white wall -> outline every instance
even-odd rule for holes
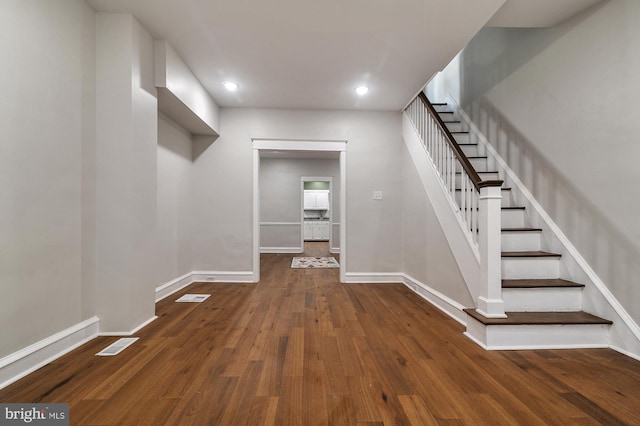
[[[0,83],[0,289],[0,358],[75,324],[91,316],[92,295],[90,287],[86,292],[81,282],[91,274],[82,270],[86,240],[82,236],[83,227],[91,225],[82,215],[83,202],[91,203],[92,189],[82,185],[83,176],[91,176],[90,164],[85,170],[82,163],[84,157],[90,157],[95,138],[93,118],[95,65],[94,46],[95,21],[92,10],[82,1],[4,1],[0,15],[0,50],[3,56]]]
[[[153,80],[153,39],[132,15],[121,14],[97,13],[97,75],[96,142],[96,312],[100,320],[100,332],[129,332],[154,316],[156,283],[152,272],[155,265],[155,251],[157,176],[157,107],[156,92]]]
[[[636,322],[640,322],[640,227],[637,222],[640,200],[633,189],[640,178],[640,169],[636,165],[640,147],[637,140],[640,124],[637,115],[640,92],[640,56],[636,53],[640,40],[640,3],[633,0],[614,0],[602,3],[560,26],[549,29],[484,28],[444,72],[449,92],[460,102],[507,161]]]
[[[433,208],[407,149],[403,149],[402,164],[404,182],[403,191],[403,233],[404,245],[403,249],[404,261],[403,272],[420,282],[441,293],[463,306],[474,308],[475,304],[450,248]]]
[[[336,224],[333,228],[332,240],[337,242],[339,234],[340,208],[339,204],[340,174],[339,159],[307,159],[277,158],[261,158],[260,165],[260,222],[279,222],[298,223],[298,225],[261,225],[260,236],[261,240],[260,247],[277,247],[300,248],[302,203],[301,196],[301,176],[332,177],[332,188],[330,204],[330,210],[331,222]]]
[[[219,107],[167,41],[157,39],[154,43],[155,67],[155,85],[158,89],[159,99],[159,108],[178,123],[194,134],[215,135],[219,132]]]
[[[252,138],[335,140],[347,140],[347,244],[348,253],[347,272],[399,272],[402,268],[402,231],[401,114],[395,112],[317,111],[247,109],[222,109],[221,114],[221,137],[212,143],[196,141],[193,182],[194,192],[194,269],[199,270],[226,271],[252,271]],[[383,190],[384,201],[372,201],[373,190]]]
[[[158,286],[164,284],[193,270],[192,263],[191,204],[192,142],[191,134],[167,117],[160,113],[158,121],[157,170],[157,261],[154,270],[156,274],[155,281]]]

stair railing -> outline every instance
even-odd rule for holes
[[[406,107],[405,112],[412,123],[441,181],[459,221],[463,226],[469,242],[478,256],[482,278],[483,287],[477,301],[477,311],[487,317],[505,317],[502,295],[501,280],[501,194],[502,180],[482,180],[477,172],[425,94],[422,92]],[[460,192],[460,196],[456,198],[456,192]]]

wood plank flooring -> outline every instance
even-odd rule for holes
[[[543,425],[640,424],[640,363],[608,349],[486,352],[462,335],[464,328],[400,284],[340,285],[338,269],[289,269],[292,255],[263,255],[261,266],[262,281],[257,284],[197,283],[157,304],[157,319],[136,335],[141,339],[116,357],[95,357],[96,353],[117,338],[100,337],[0,391],[0,402],[69,402],[72,425],[369,425],[502,424]],[[213,294],[204,303],[174,303],[185,292]],[[328,255],[313,244],[306,255]]]

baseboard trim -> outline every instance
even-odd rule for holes
[[[180,290],[193,283],[192,274],[194,273],[190,272],[186,274],[160,286],[155,288],[155,301],[156,303],[161,300]]]
[[[152,322],[158,318],[157,316],[153,316],[139,325],[133,329],[129,331],[125,331],[103,332],[99,332],[99,336],[129,336],[133,335],[139,331],[147,325]]]
[[[403,273],[378,273],[372,272],[370,273],[345,273],[345,279],[346,277],[345,283],[349,284],[352,283],[363,283],[367,284],[382,283],[403,283]]]
[[[260,253],[273,254],[294,254],[303,253],[304,249],[300,247],[260,247]]]
[[[253,283],[257,281],[253,272],[251,271],[194,271],[192,274],[192,282],[209,282],[232,283]]]
[[[358,283],[369,284],[396,283],[401,283],[418,295],[450,317],[461,324],[466,326],[466,315],[463,310],[465,307],[459,303],[407,274],[403,273],[346,273],[346,284]]]
[[[99,325],[99,321],[98,317],[94,316],[11,354],[1,359],[0,360],[0,389],[1,389],[37,370],[47,364],[89,341],[98,335]]]
[[[411,290],[436,307],[444,313],[466,327],[466,315],[463,310],[465,307],[454,300],[407,274],[402,274],[402,282]]]
[[[616,346],[610,346],[611,349],[616,351],[624,355],[632,358],[638,361],[640,361],[640,355],[621,348]]]

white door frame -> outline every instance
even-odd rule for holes
[[[346,201],[346,140],[300,140],[252,138],[253,146],[253,274],[255,283],[260,280],[260,228],[259,224],[260,212],[259,174],[260,170],[260,151],[304,151],[311,152],[315,151],[334,152],[339,152],[340,174],[340,278],[341,283],[346,282],[346,264],[347,260],[346,237],[346,212],[347,208]]]

